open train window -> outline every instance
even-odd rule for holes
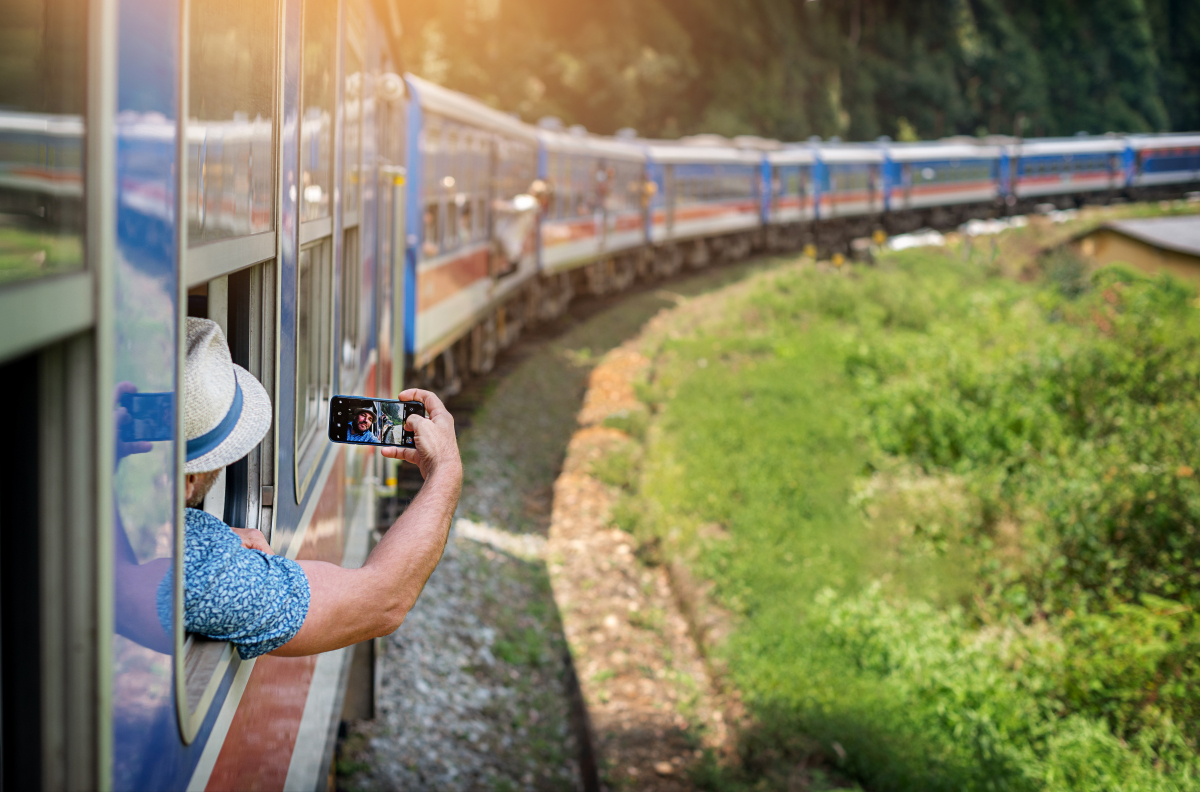
[[[187,315],[214,320],[221,327],[226,337],[233,362],[253,373],[274,400],[275,386],[275,315],[276,273],[275,261],[271,260],[193,285],[188,290]],[[273,531],[274,494],[276,489],[274,433],[268,432],[262,442],[246,456],[222,470],[216,483],[205,498],[202,508],[232,527],[258,529],[271,542]],[[235,656],[231,644],[188,634],[184,639],[178,669],[182,676],[177,682],[180,721],[185,739],[189,741],[199,728],[216,693],[216,689]]]

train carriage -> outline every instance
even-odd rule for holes
[[[972,203],[992,205],[999,196],[999,175],[1001,152],[1000,146],[955,143],[933,144],[928,143],[890,144],[884,146],[886,161],[884,171],[885,191],[884,200],[888,210],[893,212]]]
[[[728,145],[654,143],[648,147],[647,177],[653,184],[647,218],[649,239],[667,258],[682,254],[685,263],[695,267],[706,264],[716,255],[735,256],[740,251],[748,252],[761,229],[762,154]]]
[[[408,192],[408,241],[406,282],[409,286],[406,310],[408,352],[411,369],[428,369],[443,354],[441,378],[451,381],[467,363],[456,359],[450,347],[477,327],[486,326],[491,336],[497,336],[496,315],[503,324],[505,304],[518,298],[538,274],[537,243],[538,204],[530,192],[537,177],[538,139],[535,128],[466,96],[408,74],[412,98],[409,116],[409,159],[412,164]],[[499,337],[486,340],[487,355],[494,355]]]
[[[1133,135],[1128,139],[1129,155],[1127,183],[1129,187],[1137,189],[1194,184],[1200,184],[1200,135],[1194,134]]]
[[[818,144],[814,147],[816,157],[817,217],[824,220],[867,217],[880,214],[884,209],[882,175],[884,159],[883,150],[873,145],[833,144]]]
[[[1122,156],[1126,149],[1125,139],[1114,136],[1096,137],[1078,136],[1073,138],[1051,139],[1027,139],[1013,146],[1010,151],[1012,173],[1011,194],[1018,200],[1045,198],[1058,198],[1062,200],[1082,200],[1086,195],[1102,192],[1114,193],[1124,187]]]
[[[180,623],[183,431],[179,403],[184,317],[203,316],[223,326],[234,360],[257,376],[271,396],[273,429],[251,455],[226,468],[202,507],[233,526],[259,528],[278,554],[356,566],[364,558],[375,519],[375,480],[387,474],[373,454],[322,442],[328,396],[337,390],[374,394],[398,389],[402,368],[390,364],[403,335],[395,322],[403,268],[402,194],[405,93],[396,72],[397,29],[382,6],[360,0],[283,0],[279,3],[20,0],[10,21],[24,32],[15,45],[37,73],[55,75],[26,88],[0,120],[0,175],[21,174],[25,181],[0,178],[0,368],[5,382],[22,384],[4,405],[27,415],[29,429],[1,457],[5,476],[0,533],[0,639],[3,643],[3,786],[14,789],[324,789],[338,723],[352,667],[369,669],[370,643],[310,658],[261,657],[243,662],[229,644],[185,634]],[[156,400],[155,439],[131,454],[118,422],[120,401],[134,391]],[[131,564],[175,569],[163,582],[174,601],[174,620],[158,625],[153,592],[131,587]],[[11,131],[12,119],[37,120],[35,148],[59,147],[33,182]]]
[[[815,177],[816,155],[809,147],[791,147],[765,153],[763,165],[770,189],[765,197],[763,213],[768,239],[768,245],[773,248],[783,246],[800,244],[805,236],[804,228],[816,218],[817,201]]]
[[[548,191],[540,225],[540,260],[543,273],[554,273],[588,264],[602,258],[627,255],[644,247],[646,242],[642,206],[645,154],[641,146],[623,141],[588,135],[580,129],[570,133],[543,128],[539,133],[539,176]]]

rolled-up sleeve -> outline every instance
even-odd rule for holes
[[[244,660],[270,652],[288,642],[299,631],[307,614],[310,597],[308,581],[301,567],[294,560],[244,548],[236,534],[218,519],[204,512],[187,509],[184,568],[184,624],[187,631],[233,643]],[[166,579],[159,592],[159,616],[168,625],[171,598]]]

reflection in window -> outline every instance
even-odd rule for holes
[[[82,0],[11,0],[5,3],[0,24],[0,284],[83,268],[83,171],[87,3]]]
[[[208,0],[190,3],[189,34],[189,105],[187,139],[189,240],[191,244],[267,231],[273,227],[273,118],[275,59],[275,3],[234,0]]]
[[[316,431],[323,419],[323,409],[332,393],[332,348],[331,307],[332,283],[330,242],[327,238],[321,242],[303,249],[298,260],[296,352],[296,435],[298,447],[303,446]]]
[[[332,182],[332,147],[335,92],[337,4],[326,0],[305,0],[303,11],[303,55],[301,142],[301,221],[327,217],[330,210],[330,194]]]

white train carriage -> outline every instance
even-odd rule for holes
[[[407,74],[411,97],[409,115],[408,246],[406,268],[406,311],[409,366],[420,371],[446,352],[447,380],[454,380],[453,367],[464,365],[449,353],[450,347],[478,326],[485,325],[494,338],[485,343],[485,356],[492,357],[504,334],[505,303],[518,297],[530,280],[538,276],[536,235],[539,205],[530,192],[537,177],[538,130],[467,96]]]
[[[1137,188],[1196,183],[1200,181],[1200,134],[1133,135],[1127,139],[1132,156],[1128,181],[1129,186]]]
[[[569,132],[540,130],[539,177],[545,182],[547,193],[541,221],[540,242],[541,269],[546,273],[556,273],[585,265],[603,258],[625,254],[643,247],[646,243],[642,198],[646,155],[643,147],[623,141],[590,135],[578,129]]]
[[[871,145],[837,144],[817,144],[814,148],[816,159],[817,197],[817,218],[823,220],[865,217],[879,214],[884,210],[882,175],[885,154],[879,147]]]
[[[1019,200],[1043,197],[1076,195],[1120,190],[1123,186],[1121,157],[1126,148],[1125,139],[1116,136],[1095,137],[1077,136],[1073,138],[1049,139],[1028,139],[1011,147],[1012,169],[1011,194]]]
[[[756,231],[761,223],[760,209],[761,153],[729,146],[666,144],[650,145],[648,152],[648,173],[656,185],[650,210],[649,235],[653,244],[675,243],[703,238]]]
[[[767,222],[772,225],[791,224],[815,220],[817,203],[814,169],[816,162],[816,156],[813,150],[807,147],[793,147],[770,152],[765,156],[770,175],[770,193],[766,208]]]
[[[902,211],[971,203],[993,203],[1000,196],[999,173],[1002,150],[1000,146],[963,143],[923,143],[890,143],[884,146],[885,158],[885,203],[889,211]]]

